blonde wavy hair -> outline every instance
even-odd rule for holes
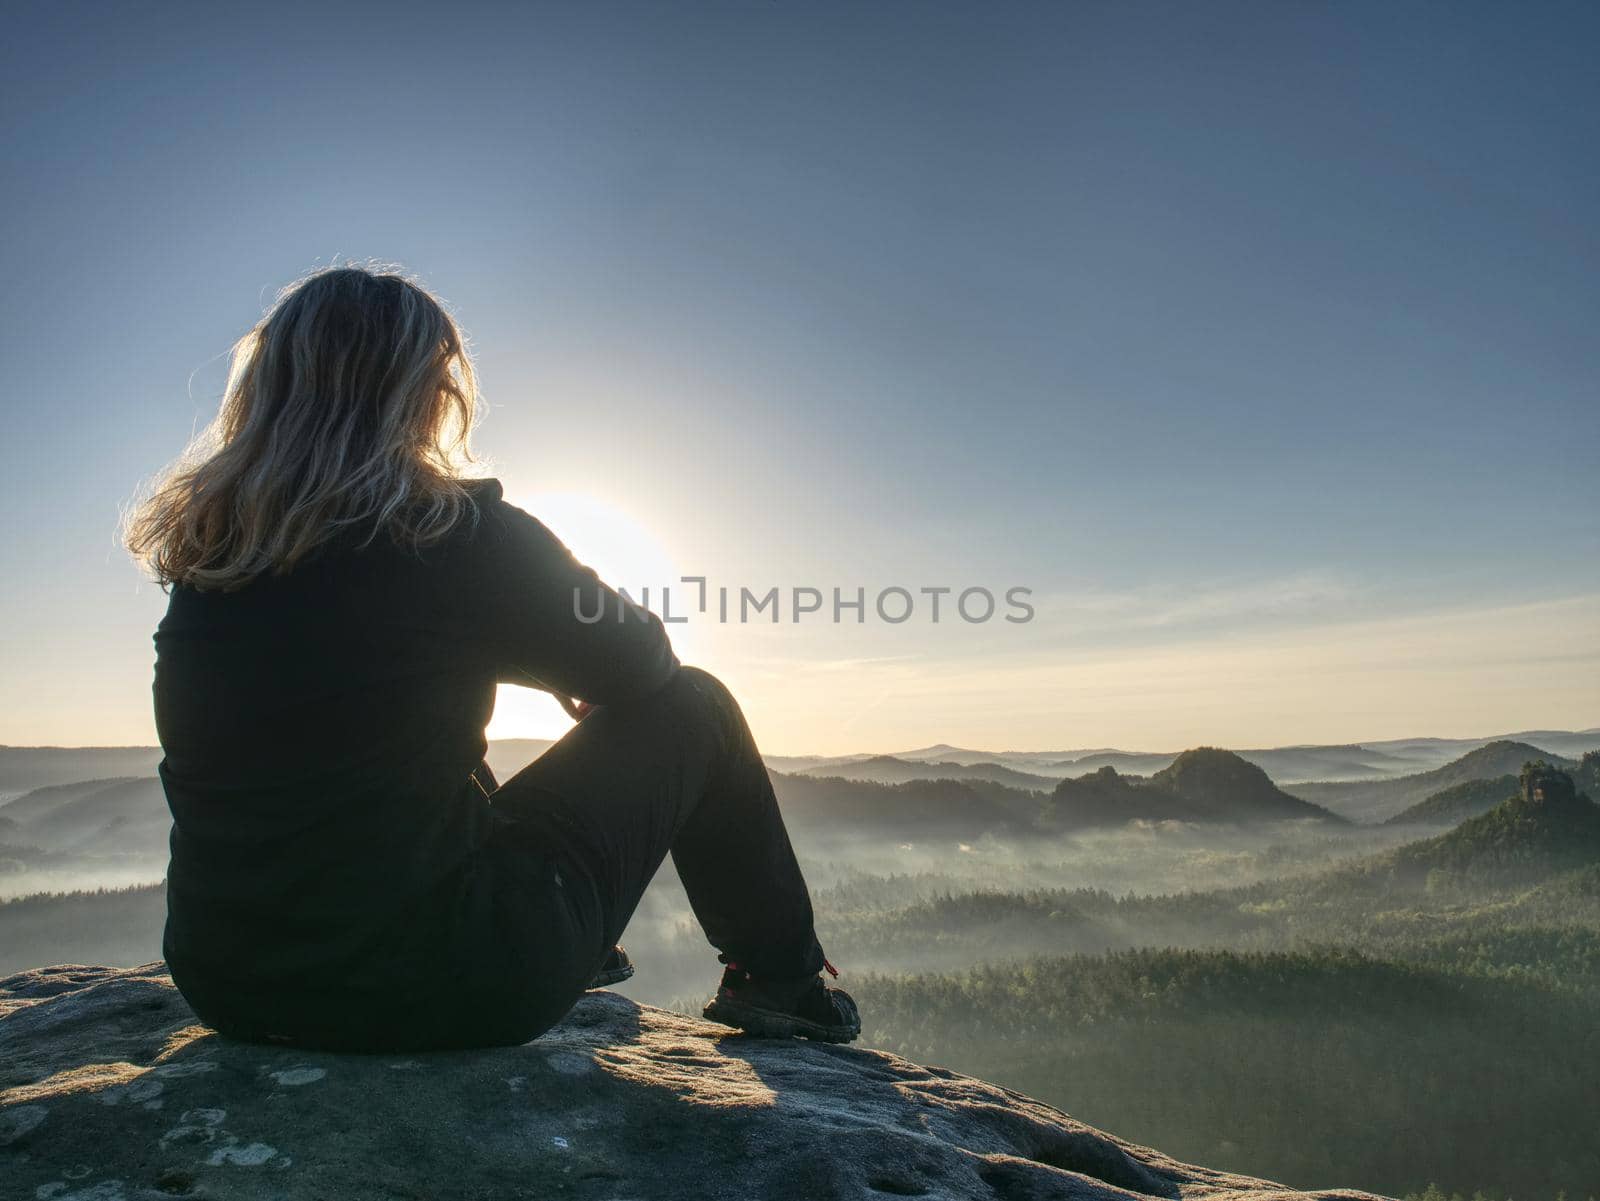
[[[174,583],[219,590],[235,590],[266,571],[281,575],[334,535],[353,527],[368,528],[364,545],[385,531],[397,545],[415,550],[438,541],[477,510],[463,482],[463,469],[474,461],[468,439],[481,414],[476,379],[463,334],[443,305],[422,286],[391,270],[348,264],[315,272],[286,287],[256,326],[235,344],[219,416],[138,499],[124,521],[123,543],[166,589]]]

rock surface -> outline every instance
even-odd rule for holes
[[[1149,1197],[1238,1199],[1369,1197],[1357,1192],[1298,1193],[1261,1181],[1189,1166],[1104,1134],[1025,1096],[973,1079],[864,1049],[757,1040],[600,991],[584,997],[561,1025],[524,1047],[384,1057],[317,1053],[232,1043],[199,1024],[157,963],[131,969],[67,966],[39,969],[0,980],[0,1196],[35,1201],[152,1201],[169,1198],[379,1199],[404,1198],[993,1198],[999,1201]]]

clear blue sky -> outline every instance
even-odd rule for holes
[[[149,634],[165,603],[115,547],[117,508],[215,412],[226,350],[280,285],[336,257],[397,259],[450,301],[474,339],[491,411],[478,442],[512,495],[586,492],[644,526],[682,568],[740,583],[1028,585],[1041,601],[1029,627],[710,630],[699,650],[752,696],[752,721],[775,750],[847,750],[946,740],[1016,746],[1304,741],[1600,723],[1600,252],[1600,9],[1591,4],[890,4],[85,6],[14,4],[0,64],[6,134],[3,321],[0,742],[149,742]],[[556,528],[583,554],[585,530]]]

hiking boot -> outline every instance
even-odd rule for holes
[[[848,1043],[860,1035],[860,1020],[857,1006],[847,992],[827,985],[821,975],[796,978],[756,979],[733,963],[728,963],[716,996],[703,1008],[703,1017],[763,1037],[799,1037],[835,1043]],[[837,977],[837,970],[825,962],[827,971]]]
[[[619,944],[611,949],[600,969],[587,987],[591,989],[598,989],[629,979],[634,975],[635,969],[624,948]]]

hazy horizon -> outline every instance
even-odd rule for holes
[[[1181,745],[1143,746],[1124,743],[1071,744],[1061,743],[1033,747],[969,745],[940,740],[893,746],[860,746],[847,750],[788,749],[762,748],[767,757],[787,759],[830,759],[857,756],[894,756],[943,748],[953,752],[1007,756],[1039,756],[1055,754],[1087,754],[1112,751],[1138,755],[1174,754],[1201,746],[1216,746],[1232,750],[1284,750],[1352,746],[1369,746],[1416,741],[1473,742],[1486,743],[1497,739],[1548,734],[1600,736],[1600,726],[1555,726],[1543,725],[1468,734],[1411,733],[1379,737],[1270,744],[1198,742]],[[139,743],[38,743],[28,744],[0,742],[0,746],[14,749],[109,750],[159,748],[158,741]],[[489,737],[488,742],[553,741],[556,736],[518,734]]]

